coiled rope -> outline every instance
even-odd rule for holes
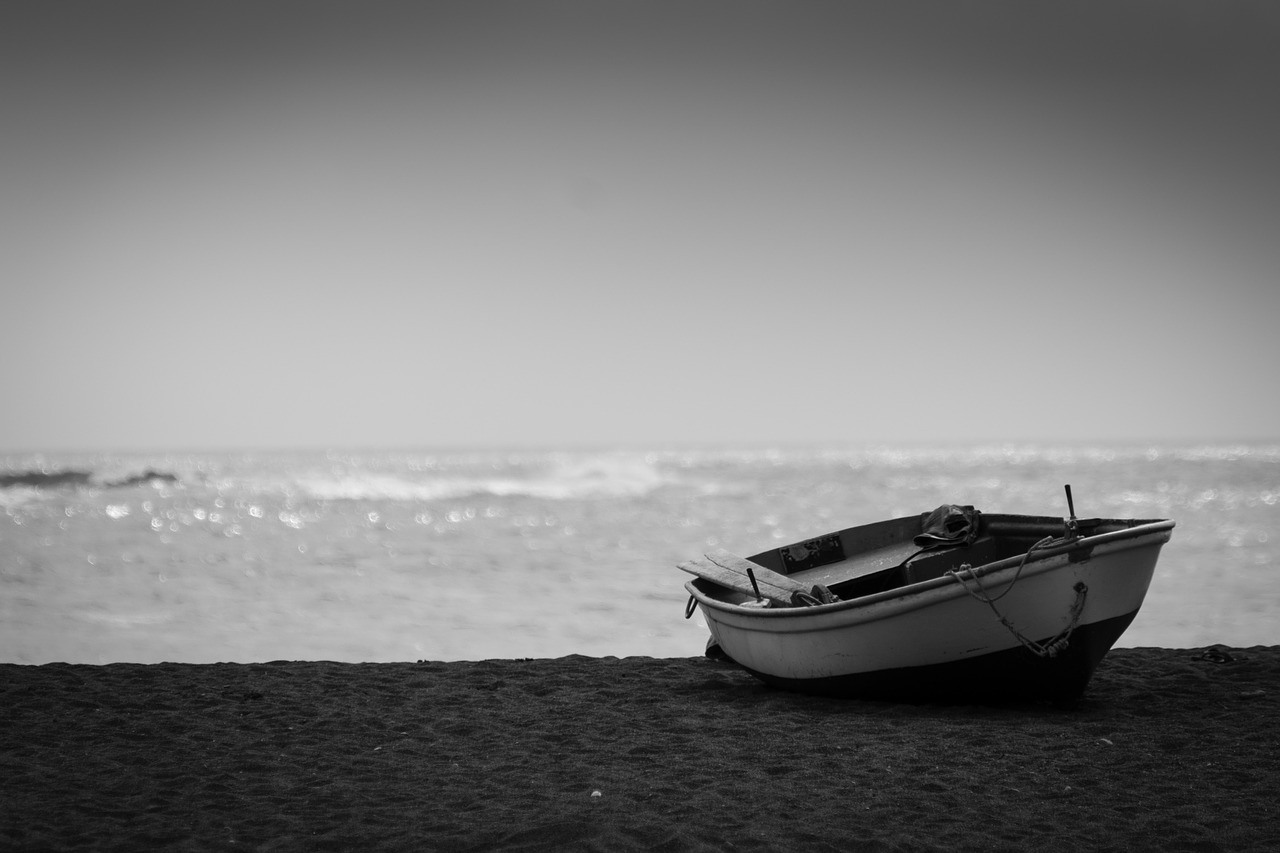
[[[1009,593],[1017,582],[1032,552],[1061,543],[1057,538],[1049,536],[1032,545],[1024,555],[1013,578],[1006,589],[994,597],[988,594],[975,570],[967,562],[955,570],[948,570],[945,574],[954,578],[970,596],[988,605],[999,620],[1024,647],[1041,658],[1053,658],[1068,647],[1070,637],[1077,626],[1083,611],[1088,589],[1086,583],[1078,582],[1073,586],[1076,596],[1071,608],[1069,623],[1059,634],[1042,644],[1025,636],[1000,612],[995,603]]]

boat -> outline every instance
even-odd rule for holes
[[[1099,663],[1134,619],[1148,590],[1162,545],[1169,541],[1175,522],[1165,519],[1076,519],[1070,486],[1066,486],[1069,517],[982,513],[970,506],[945,505],[930,512],[852,527],[742,558],[721,549],[678,566],[696,577],[684,585],[690,596],[685,618],[701,610],[710,632],[707,655],[723,655],[770,686],[810,693],[895,701],[1001,701],[1048,700],[1067,704],[1081,697]]]

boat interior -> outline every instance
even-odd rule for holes
[[[920,529],[920,517],[908,517],[858,527],[750,556],[753,562],[807,585],[823,585],[842,600],[850,600],[937,578],[966,564],[977,567],[1021,556],[1046,536],[1061,537],[1067,530],[1063,518],[1049,517],[982,515],[977,537],[968,544],[948,545],[922,550],[913,539]],[[1128,520],[1083,519],[1076,522],[1079,536],[1127,528],[1144,522]]]

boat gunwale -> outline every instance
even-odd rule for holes
[[[917,595],[952,585],[959,594],[964,594],[964,587],[953,575],[945,575],[851,599],[805,607],[764,608],[743,606],[712,597],[696,586],[700,579],[691,579],[683,585],[700,606],[736,616],[748,616],[769,619],[804,619],[845,610],[852,610]],[[1132,526],[1079,538],[1034,551],[1028,557],[1026,552],[971,568],[965,576],[980,579],[1023,565],[1032,575],[1058,568],[1044,563],[1081,550],[1088,550],[1131,539],[1140,539],[1164,533],[1159,545],[1168,541],[1176,522],[1168,519],[1151,520],[1103,519],[1111,522],[1125,524],[1139,521]],[[1041,521],[1040,517],[1004,515],[999,520],[1014,520]],[[1133,542],[1118,550],[1127,550],[1132,547],[1142,547],[1142,543]],[[1005,583],[1004,579],[992,579],[995,584]]]

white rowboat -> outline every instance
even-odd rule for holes
[[[1151,581],[1161,546],[1171,538],[1173,520],[1085,519],[974,513],[964,542],[921,550],[916,541],[930,516],[910,516],[852,528],[757,554],[744,561],[722,551],[679,567],[700,576],[685,585],[691,597],[687,616],[700,607],[712,636],[707,653],[717,649],[768,684],[788,689],[868,698],[922,700],[1074,699],[1083,693],[1097,665],[1136,616]],[[749,575],[750,587],[736,579]]]

